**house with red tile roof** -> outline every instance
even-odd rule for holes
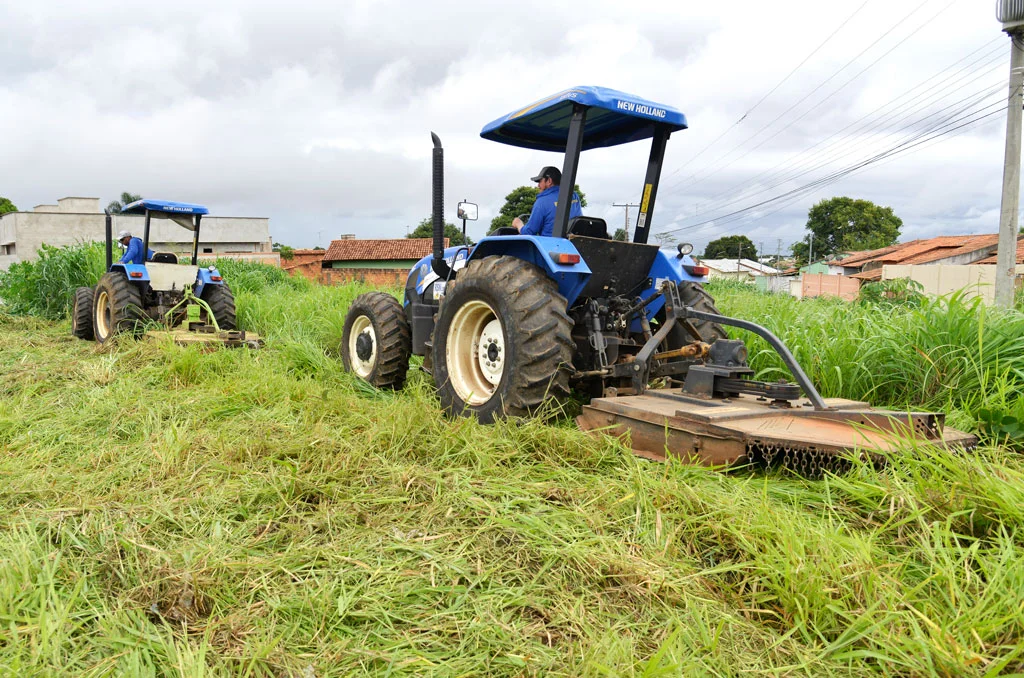
[[[323,283],[332,284],[356,281],[378,286],[403,285],[412,266],[419,260],[433,252],[433,244],[431,238],[364,239],[344,238],[332,241],[321,262]],[[450,243],[446,237],[445,248]]]
[[[943,236],[927,239],[919,239],[874,250],[853,253],[848,257],[827,262],[829,266],[841,267],[844,275],[867,281],[880,280],[882,275],[882,267],[886,265],[917,265],[950,264],[964,265],[979,263],[993,256],[997,250],[998,234],[984,234],[982,235]]]

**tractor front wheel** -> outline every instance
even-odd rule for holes
[[[572,322],[567,313],[567,301],[559,294],[556,283],[535,265],[510,256],[496,256],[470,262],[448,286],[438,312],[432,346],[433,374],[442,407],[451,415],[475,416],[485,424],[509,416],[529,416],[548,400],[561,400],[568,396],[573,346],[571,338]]]
[[[80,339],[89,340],[94,340],[93,323],[93,306],[94,288],[86,287],[78,287],[74,293],[72,313],[72,335]]]
[[[393,296],[379,292],[361,294],[351,305],[345,320],[340,351],[345,369],[378,388],[401,389],[406,379],[411,351],[411,332],[402,306]]]
[[[208,284],[202,290],[201,297],[210,307],[220,330],[237,330],[236,313],[236,308],[233,294],[227,284],[216,285]]]
[[[123,332],[139,334],[147,318],[143,310],[142,292],[139,287],[130,282],[122,272],[114,271],[103,274],[96,288],[93,301],[93,330],[95,338],[99,343],[104,343],[115,334]]]

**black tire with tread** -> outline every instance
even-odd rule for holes
[[[449,415],[475,416],[483,423],[493,423],[497,418],[530,416],[547,401],[563,401],[570,395],[569,383],[574,347],[571,337],[572,321],[568,315],[566,299],[559,294],[556,283],[537,266],[511,256],[493,256],[470,262],[448,286],[439,309],[432,339],[433,374],[441,405]],[[506,351],[504,372],[496,389],[487,401],[478,405],[468,405],[459,397],[450,381],[446,350],[450,326],[460,305],[473,300],[485,301],[502,321]]]
[[[216,285],[212,284],[206,284],[200,296],[211,308],[220,330],[233,330],[237,329],[235,300],[232,292],[227,284]]]
[[[378,292],[363,293],[353,301],[346,316],[340,350],[345,371],[354,372],[348,350],[353,322],[362,315],[370,320],[378,344],[376,361],[366,381],[376,387],[398,390],[402,388],[406,380],[411,352],[411,331],[404,310],[399,301],[389,294]]]
[[[95,339],[102,344],[115,334],[124,333],[139,334],[149,319],[141,307],[143,303],[141,290],[127,279],[123,271],[111,271],[102,276],[96,287],[92,308],[93,330]],[[105,337],[102,333],[102,324],[97,321],[100,312],[99,303],[104,292],[107,296],[110,315],[109,332]]]
[[[78,287],[75,291],[73,299],[72,316],[72,335],[82,340],[94,340],[93,323],[93,308],[94,288],[88,287]]]

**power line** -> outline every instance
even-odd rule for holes
[[[977,91],[957,101],[913,121],[894,132],[890,132],[880,139],[870,142],[866,146],[862,138],[852,138],[835,149],[837,151],[842,147],[858,141],[862,146],[838,154],[834,151],[826,161],[812,166],[806,166],[807,160],[778,177],[771,183],[756,191],[748,191],[729,201],[714,203],[713,209],[722,209],[771,190],[800,177],[833,164],[837,161],[854,153],[860,153],[873,146],[877,146],[888,138],[918,126],[928,120],[962,104],[970,98],[970,103],[957,109],[951,116],[962,112],[999,94],[1005,86],[1005,83],[998,83]],[[903,116],[894,122],[907,118]],[[878,131],[886,131],[887,127]]]
[[[755,209],[795,195],[802,195],[818,187],[832,183],[852,173],[886,158],[918,146],[929,141],[985,119],[1006,110],[1006,106],[1000,102],[1001,108],[997,110],[939,132],[944,127],[948,127],[963,120],[962,118],[948,122],[943,125],[912,136],[899,144],[874,156],[797,188],[733,212],[689,226],[668,229],[663,233],[676,233],[695,229],[710,224],[748,213]],[[923,135],[940,132],[934,136],[923,141],[918,141]],[[976,115],[982,111],[975,111],[967,115]],[[991,105],[980,110],[990,109]]]
[[[733,129],[741,123],[807,62],[811,58],[816,54],[837,34],[871,1],[866,0],[850,15],[824,40],[779,82],[769,91],[764,95],[732,125],[725,130],[716,138],[669,175],[672,176],[681,171],[704,153]]]
[[[739,149],[746,148],[746,144],[755,138],[817,92],[900,26],[927,4],[928,0],[921,3],[839,69],[819,84],[807,94],[753,134],[735,146],[718,160],[723,161]],[[719,169],[699,179],[690,186],[700,183],[724,168]],[[673,190],[688,180],[683,180],[668,189]],[[715,163],[711,163],[704,171],[714,167]],[[897,46],[898,46],[911,36],[907,35]],[[939,13],[941,14],[950,5],[946,5]],[[692,179],[697,176],[696,172],[687,179]]]
[[[883,165],[933,145],[947,140],[946,133],[951,138],[962,134],[985,120],[1006,110],[1005,106],[1000,110],[995,111],[960,126],[956,129],[916,144],[914,148],[905,153],[901,152],[892,155],[877,162],[877,165]],[[733,228],[718,232],[718,235],[727,235],[735,232],[755,218],[764,218],[780,211],[821,186],[827,185],[846,177],[863,171],[867,167],[859,167],[850,170],[842,176],[822,184],[819,186],[815,185],[809,190],[788,198],[775,208],[762,214],[741,217],[734,219],[729,222],[737,224]]]
[[[721,207],[721,199],[726,196],[736,198],[736,189],[743,185],[749,185],[762,177],[770,176],[777,171],[790,165],[795,165],[779,176],[777,182],[756,192],[745,191],[748,197],[761,193],[799,175],[791,176],[792,172],[805,166],[826,154],[835,160],[835,152],[861,140],[857,133],[865,130],[869,133],[884,125],[879,131],[890,128],[913,113],[926,107],[933,101],[949,97],[984,76],[977,76],[960,87],[951,87],[972,73],[957,74],[972,68],[980,61],[988,59],[980,68],[984,69],[996,62],[1004,62],[1002,39],[998,39],[979,48],[945,68],[895,99],[884,104],[798,154],[752,177],[744,180],[740,186],[732,186],[713,196],[705,202],[712,210]],[[967,60],[994,42],[1000,43],[995,49],[950,74],[943,82],[943,88],[936,88],[935,93],[923,99],[912,99],[879,116],[877,120],[868,121],[877,113],[912,95],[962,62]],[[813,150],[838,136],[839,138],[813,154]],[[898,118],[892,117],[909,106],[910,110]],[[839,136],[859,123],[863,123],[847,135]],[[768,181],[775,181],[775,176]],[[998,56],[990,58],[998,52]]]

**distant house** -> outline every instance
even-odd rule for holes
[[[322,279],[325,284],[334,284],[357,281],[380,286],[404,284],[411,268],[416,262],[434,252],[431,238],[367,239],[346,238],[332,241],[322,260]],[[448,246],[447,238],[444,247]]]
[[[299,274],[315,282],[320,281],[322,274],[322,261],[326,253],[325,249],[293,249],[291,259],[281,258],[281,268],[291,274]]]
[[[38,205],[33,210],[0,215],[0,270],[6,270],[12,263],[35,260],[42,244],[59,247],[84,242],[103,241],[105,237],[105,218],[98,198],[84,197],[66,197],[58,200],[56,205]],[[201,222],[199,254],[200,258],[232,257],[277,265],[280,256],[273,251],[268,218],[205,216]],[[167,219],[154,219],[151,224],[150,249],[191,256],[192,233]],[[139,215],[118,215],[113,216],[113,233],[124,229],[141,237],[144,229],[144,217]]]
[[[763,276],[776,275],[780,273],[776,268],[748,259],[700,259],[700,263],[709,268],[709,279],[725,279],[738,280],[752,283],[756,277]]]
[[[941,264],[964,265],[978,263],[995,253],[998,242],[998,234],[986,234],[982,235],[943,236],[927,239],[919,239],[874,250],[853,253],[849,256],[842,259],[827,262],[829,266],[841,269],[841,273],[864,281],[876,281],[882,279],[882,268],[886,265],[930,265]]]

